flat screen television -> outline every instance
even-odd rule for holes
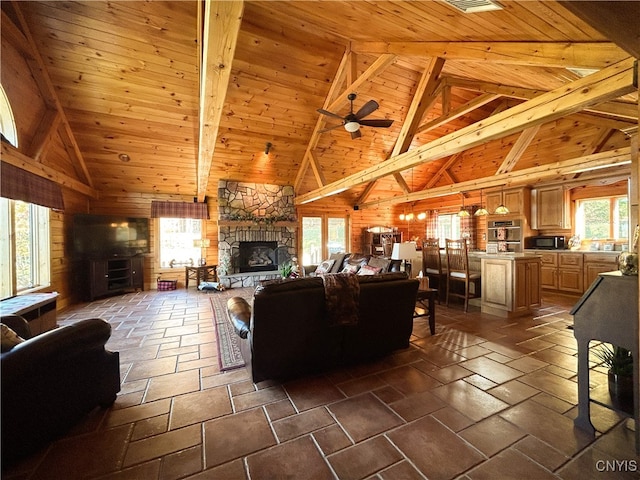
[[[150,253],[149,218],[137,218],[117,216],[82,214],[76,214],[73,218],[73,250],[76,257],[94,257],[131,256]]]

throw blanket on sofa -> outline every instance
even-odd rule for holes
[[[321,276],[324,286],[328,325],[333,326],[357,325],[359,317],[359,302],[360,286],[356,275],[345,273],[335,273]]]

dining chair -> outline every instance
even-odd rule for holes
[[[445,246],[447,261],[447,281],[446,304],[449,307],[449,301],[452,296],[459,297],[464,299],[464,311],[467,312],[470,298],[480,298],[481,275],[477,272],[470,272],[469,268],[467,238],[462,239],[446,239]],[[460,283],[463,287],[463,293],[460,293]],[[472,283],[474,287],[472,294],[470,287]]]
[[[438,238],[427,238],[422,245],[422,270],[425,277],[428,278],[429,287],[438,290],[438,303],[440,304],[444,298],[444,295],[446,291],[447,271],[443,266]]]

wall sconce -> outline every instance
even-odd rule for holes
[[[272,147],[273,146],[271,142],[267,142],[265,148],[264,152],[267,156],[268,155]]]

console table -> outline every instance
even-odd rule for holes
[[[578,353],[578,414],[574,421],[576,426],[592,434],[595,430],[590,419],[590,402],[596,402],[604,406],[618,410],[617,406],[606,395],[594,398],[589,389],[589,343],[593,340],[604,342],[628,349],[632,354],[634,361],[633,369],[634,383],[633,404],[632,411],[625,413],[633,415],[635,423],[636,452],[640,453],[640,350],[638,306],[638,276],[626,276],[618,272],[601,273],[570,312],[574,317],[574,335],[577,341]]]
[[[34,336],[57,327],[56,309],[56,304],[58,293],[54,292],[52,293],[36,293],[20,295],[4,300],[0,302],[0,315],[19,315],[28,321],[30,332]]]
[[[212,281],[217,281],[217,265],[207,265],[203,266],[185,266],[185,288],[188,288],[189,283],[189,279],[196,280],[196,286],[200,285],[201,282]]]

